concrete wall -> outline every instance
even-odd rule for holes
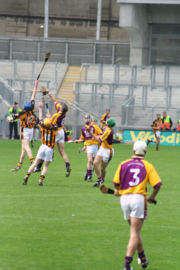
[[[49,0],[49,37],[78,38],[95,39],[96,35],[97,0]],[[1,1],[0,18],[0,22],[1,26],[0,31],[0,35],[33,36],[44,36],[44,29],[39,27],[44,23],[44,0],[9,0],[7,1]],[[102,11],[102,18],[101,39],[106,40],[123,40],[128,41],[128,36],[125,30],[119,28],[118,21],[119,6],[116,0],[103,0]]]
[[[86,19],[87,18],[96,19],[97,11],[97,0],[49,0],[49,15],[52,17],[77,17]],[[0,13],[6,15],[13,15],[40,16],[44,16],[44,0],[9,0],[7,1],[1,1],[1,9]],[[117,10],[118,5],[115,0],[103,0],[102,15],[103,19],[109,19],[109,14],[111,14],[111,19],[118,19],[118,8]]]
[[[117,0],[120,4],[119,26],[125,29],[128,33],[130,41],[130,65],[147,65],[152,63],[151,58],[151,44],[152,34],[150,30],[150,25],[162,24],[166,25],[170,25],[174,24],[174,30],[177,24],[180,24],[180,16],[179,18],[180,10],[180,5],[160,5],[156,4],[152,5],[148,4],[139,4],[142,2],[138,0],[138,4],[131,4],[125,1]],[[170,33],[164,29],[159,35],[163,35],[166,40],[174,38],[170,37],[171,33]],[[172,59],[168,59],[168,63],[177,64],[171,55]],[[168,48],[168,50],[177,50],[177,48],[174,44],[174,46]],[[179,58],[180,52],[180,47],[179,47],[177,55]],[[162,49],[166,47],[166,45],[162,45]],[[166,52],[163,57],[166,58]],[[177,36],[177,30],[175,30],[176,34]],[[156,50],[160,50],[161,52],[161,48]],[[164,62],[161,60],[162,64]],[[159,57],[157,54],[157,58]],[[156,59],[154,62],[156,63]]]
[[[148,5],[147,7],[148,17],[147,15],[148,21],[148,23],[153,23],[172,24],[180,24],[180,15],[179,17],[180,11],[180,5],[170,5],[172,6],[166,5]]]

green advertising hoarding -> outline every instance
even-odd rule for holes
[[[153,140],[155,137],[153,132],[152,131],[138,130],[124,130],[123,137],[123,142],[128,141],[134,141],[141,140],[147,142],[148,139]],[[161,132],[160,140],[160,144],[163,145],[180,146],[180,132]]]

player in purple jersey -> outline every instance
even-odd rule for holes
[[[95,140],[97,140],[101,145],[99,150],[94,161],[94,168],[98,179],[94,185],[94,187],[99,187],[100,184],[104,182],[104,180],[106,173],[106,168],[108,165],[114,154],[113,143],[113,131],[112,129],[115,125],[115,121],[111,118],[109,118],[106,124],[107,126],[103,132],[100,136],[96,136],[95,134],[91,134]]]
[[[130,226],[130,236],[127,248],[125,259],[124,270],[132,270],[131,264],[134,255],[137,250],[138,256],[139,261],[143,268],[145,268],[148,266],[149,262],[146,258],[144,251],[143,244],[140,233],[143,225],[144,220],[147,214],[147,201],[150,203],[156,203],[155,197],[159,191],[161,184],[162,184],[159,176],[152,164],[143,159],[146,153],[146,143],[142,141],[135,141],[133,148],[134,155],[131,159],[121,162],[116,171],[113,181],[115,188],[114,192],[113,190],[107,189],[108,191],[103,193],[113,193],[115,195],[120,196],[120,204],[124,215],[124,219],[127,220]],[[146,199],[147,191],[147,185],[148,181],[153,188],[151,195]]]
[[[85,124],[81,131],[81,135],[79,139],[74,141],[77,143],[84,142],[84,146],[86,146],[86,152],[88,161],[87,164],[87,168],[85,176],[84,175],[84,180],[92,181],[93,162],[96,155],[98,151],[99,145],[99,143],[95,140],[93,138],[91,134],[91,133],[96,135],[96,136],[102,133],[102,130],[96,125],[92,125],[91,123],[91,119],[90,115],[86,115],[84,120]]]

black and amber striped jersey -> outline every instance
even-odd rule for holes
[[[26,128],[34,128],[34,127],[36,123],[36,115],[34,113],[34,105],[35,103],[33,99],[31,102],[33,106],[32,107],[33,109],[29,111],[26,111],[24,110],[19,113],[13,117],[14,120],[19,119],[21,120],[21,127]]]
[[[152,127],[153,125],[153,133],[156,133],[156,131],[160,131],[161,130],[162,120],[161,119],[158,119],[154,120]]]
[[[58,132],[58,128],[56,127],[54,127],[48,128],[43,125],[43,121],[40,121],[38,126],[39,126],[41,133],[41,140],[42,144],[46,145],[51,148],[54,149],[55,145],[55,142],[56,136]]]

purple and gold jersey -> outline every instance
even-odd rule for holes
[[[107,127],[106,126],[103,122],[103,121],[107,121],[108,118],[110,118],[109,114],[105,113],[101,116],[101,128]]]
[[[51,122],[54,127],[56,125],[58,128],[59,131],[63,126],[63,124],[65,117],[65,115],[66,114],[62,113],[61,109],[62,111],[62,105],[58,103],[56,103],[55,108],[56,106],[57,113],[53,114]]]
[[[158,174],[152,164],[142,158],[137,157],[133,157],[130,159],[122,162],[118,167],[114,177],[113,182],[115,184],[119,184],[120,186],[119,194],[121,195],[128,194],[141,194],[146,195],[147,193],[147,183],[148,181],[150,185],[154,187],[156,186],[160,186],[162,183]]]
[[[91,125],[89,126],[87,125],[83,127],[81,131],[81,134],[80,139],[84,140],[85,141],[84,144],[86,146],[88,145],[99,144],[98,141],[94,140],[92,136],[87,130],[88,129],[90,129],[92,133],[96,136],[102,133],[102,130],[98,127],[100,126],[95,125]]]
[[[58,128],[59,131],[63,126],[64,118],[65,118],[65,114],[60,113],[62,112],[58,112],[54,114],[53,114],[51,122],[54,127],[56,125]]]
[[[107,127],[106,128],[103,133],[100,137],[101,142],[101,146],[103,146],[105,148],[112,149],[113,145],[113,132],[111,128]]]
[[[58,112],[62,111],[62,105],[60,103],[56,102],[55,105],[55,107],[57,111]]]

